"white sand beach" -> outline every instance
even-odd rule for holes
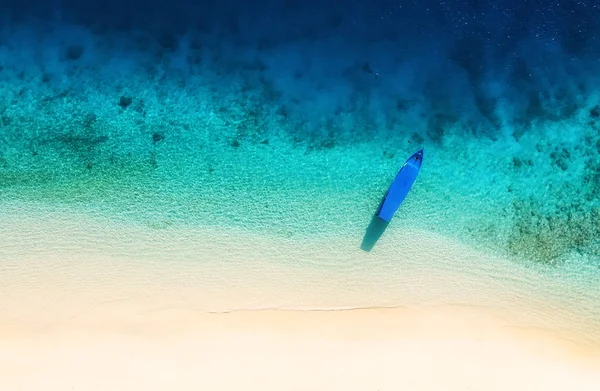
[[[426,310],[410,309],[322,311],[266,311],[213,314],[168,309],[142,312],[115,304],[86,312],[48,328],[30,332],[1,333],[0,338],[0,390],[202,390],[444,390],[562,390],[598,390],[600,386],[600,351],[570,343],[567,339],[541,330],[507,327],[506,322],[482,309],[453,307]]]
[[[10,214],[0,224],[3,259],[0,271],[0,390],[301,390],[600,390],[600,347],[598,343],[597,292],[586,287],[586,281],[569,279],[487,256],[423,231],[400,236],[392,231],[370,255],[358,250],[358,243],[267,238],[242,232],[180,228],[157,230],[86,219],[73,214],[47,212],[43,219],[30,210],[31,219]]]

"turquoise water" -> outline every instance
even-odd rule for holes
[[[484,74],[473,75],[472,54],[444,53],[442,41],[432,42],[431,51],[412,44],[399,51],[393,41],[381,38],[359,48],[345,38],[342,29],[319,27],[332,33],[313,37],[281,38],[272,42],[219,35],[219,31],[180,34],[171,46],[154,40],[142,30],[98,32],[88,26],[54,21],[35,26],[27,23],[5,23],[0,52],[0,201],[7,207],[61,207],[157,230],[180,226],[243,228],[267,236],[289,238],[355,238],[357,248],[385,190],[407,157],[424,147],[424,162],[415,186],[387,230],[398,232],[408,227],[434,232],[522,264],[544,265],[549,271],[576,263],[587,273],[600,274],[600,152],[597,62],[580,56],[568,63],[569,53],[549,39],[538,46],[523,37],[519,51],[524,60],[510,64],[512,70],[503,73],[493,66]],[[517,79],[514,72],[529,73],[529,80]],[[324,60],[326,53],[338,54]]]
[[[415,187],[389,227],[395,229],[410,225],[451,236],[468,243],[529,261],[557,265],[576,253],[600,268],[600,210],[597,195],[599,160],[596,146],[599,121],[583,106],[569,119],[536,123],[535,134],[527,133],[518,140],[510,134],[495,138],[475,137],[459,121],[446,129],[442,140],[427,139],[405,124],[378,124],[376,117],[387,118],[385,101],[369,109],[354,109],[352,103],[338,103],[344,113],[305,123],[280,113],[284,106],[297,117],[313,115],[306,100],[292,106],[284,100],[287,94],[262,79],[261,72],[249,70],[247,75],[218,75],[211,65],[201,68],[207,76],[194,75],[183,82],[174,76],[156,80],[131,68],[118,77],[107,77],[118,65],[90,64],[83,65],[53,64],[66,74],[49,76],[51,80],[44,83],[43,65],[33,62],[8,64],[2,72],[2,93],[10,102],[2,108],[0,192],[3,201],[29,201],[73,206],[155,228],[184,224],[241,226],[270,235],[299,236],[322,235],[351,235],[360,240],[380,199],[406,158],[421,147],[425,148],[424,165]],[[14,55],[9,48],[4,48],[5,62]],[[131,104],[123,108],[119,101],[130,98]],[[302,127],[319,128],[314,132],[302,132]],[[318,97],[313,97],[315,107],[319,107]]]

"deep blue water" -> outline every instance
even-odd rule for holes
[[[54,29],[64,47],[59,49],[61,60],[89,64],[98,61],[88,39],[66,31],[60,37],[59,26],[78,26],[91,34],[108,56],[123,56],[109,47],[116,40],[131,41],[127,48],[153,58],[148,67],[162,68],[177,54],[177,66],[166,67],[164,76],[185,78],[201,72],[200,64],[212,62],[221,73],[255,71],[261,74],[256,82],[273,86],[272,98],[285,102],[326,89],[334,93],[323,114],[333,119],[343,110],[367,110],[371,99],[387,100],[385,132],[394,132],[393,127],[411,107],[411,101],[418,100],[423,113],[415,130],[434,141],[441,141],[448,123],[459,122],[466,124],[459,130],[466,135],[495,138],[511,135],[517,138],[529,130],[535,121],[560,121],[570,118],[580,110],[589,110],[590,120],[595,118],[598,56],[600,49],[600,3],[591,1],[526,1],[480,2],[352,1],[343,3],[328,1],[263,1],[171,2],[126,1],[81,2],[67,1],[3,1],[2,46],[23,45],[16,37],[15,29],[43,29]],[[26,66],[4,59],[3,68]],[[342,79],[352,91],[335,89]],[[305,85],[297,79],[310,78],[318,85]],[[30,48],[43,43],[34,39],[25,44]],[[357,129],[343,128],[338,131],[342,136]],[[33,60],[43,68],[44,57]],[[301,47],[289,47],[289,43],[299,43]],[[347,107],[352,102],[361,108]],[[292,76],[298,81],[282,80]]]
[[[555,264],[563,257],[577,254],[600,266],[600,206],[597,200],[600,182],[600,2],[596,1],[250,1],[168,1],[62,1],[2,1],[0,17],[0,193],[3,200],[57,202],[149,221],[151,226],[181,223],[207,224],[219,216],[220,223],[246,225],[284,235],[336,231],[360,237],[387,186],[406,157],[425,146],[424,170],[395,225],[416,225],[529,259]]]

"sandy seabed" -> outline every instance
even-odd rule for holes
[[[507,278],[506,268],[515,267],[422,232],[399,236],[391,232],[372,254],[363,253],[349,243],[271,239],[240,232],[209,230],[156,231],[92,222],[61,214],[28,220],[10,215],[0,223],[1,247],[4,257],[0,272],[0,390],[344,390],[600,390],[600,357],[597,291],[589,290],[596,280],[572,280],[539,273],[530,268],[513,269]],[[349,309],[354,305],[361,307],[396,307]]]

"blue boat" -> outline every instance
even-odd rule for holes
[[[413,154],[400,169],[391,185],[382,200],[376,213],[379,218],[387,222],[389,222],[406,197],[417,177],[422,163],[423,155],[423,148],[421,150]]]

